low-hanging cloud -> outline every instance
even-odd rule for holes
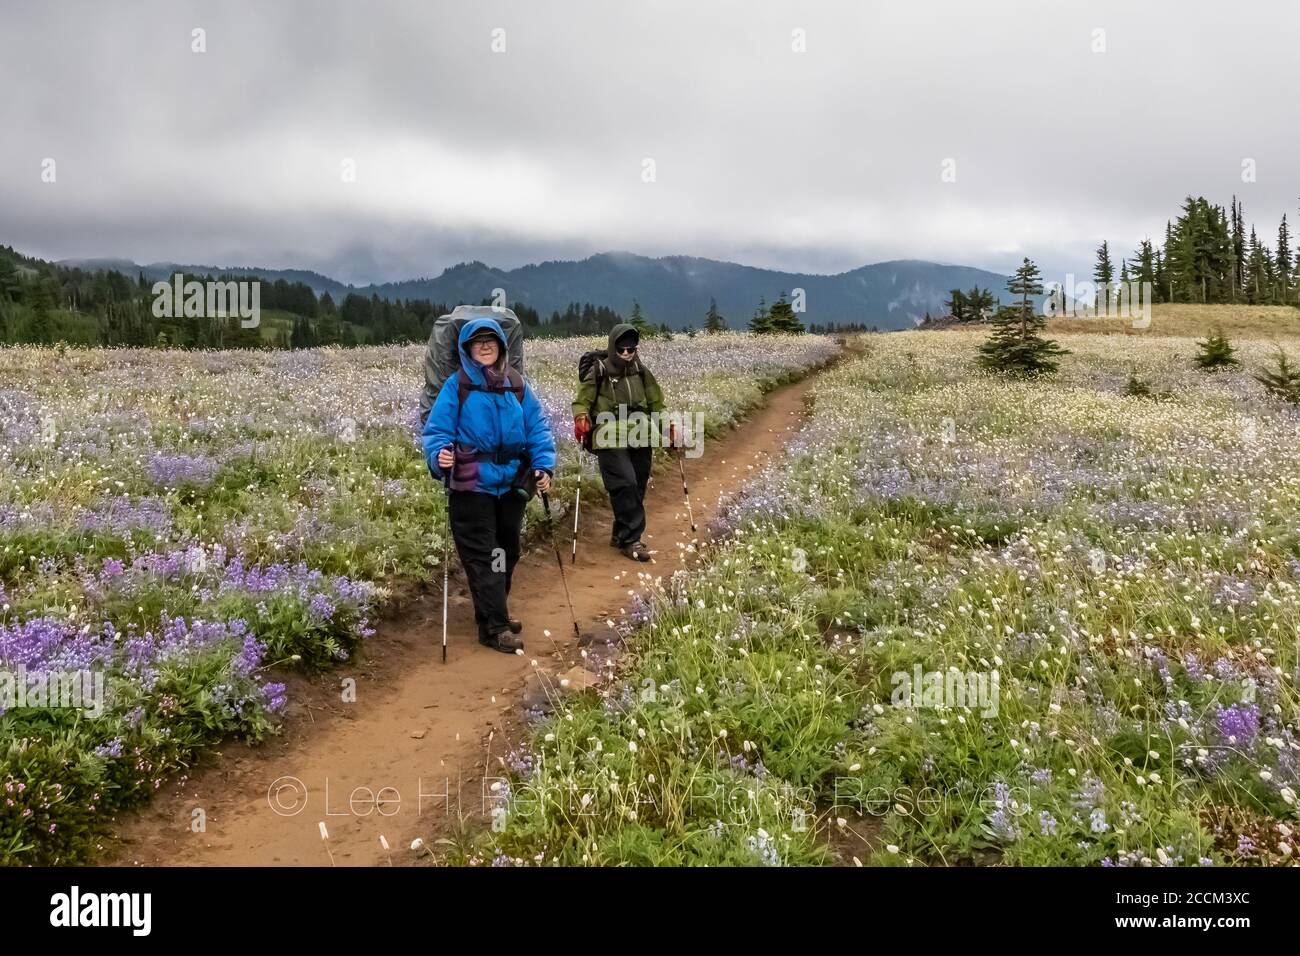
[[[1118,3],[946,2],[898,4],[502,2],[493,3],[166,2],[116,6],[90,1],[8,6],[0,26],[0,74],[10,95],[0,101],[0,242],[46,257],[109,256],[215,264],[309,267],[358,283],[432,274],[473,257],[506,267],[612,249],[707,256],[790,270],[831,272],[886,258],[925,258],[1004,270],[1026,253],[1050,268],[1086,271],[1102,237],[1125,255],[1145,236],[1157,238],[1188,192],[1226,204],[1234,193],[1270,243],[1282,213],[1296,210],[1293,49],[1300,10],[1267,2]],[[57,161],[56,182],[41,181],[46,158]],[[207,52],[192,52],[195,29],[202,30]],[[1241,180],[1245,160],[1255,163],[1255,182]]]

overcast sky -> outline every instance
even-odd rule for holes
[[[1146,234],[1157,238],[1187,192],[1227,205],[1234,193],[1272,245],[1281,215],[1300,216],[1299,5],[1251,0],[1154,0],[1115,2],[716,2],[712,1],[290,2],[83,2],[0,2],[0,242],[46,258],[105,256],[229,265],[312,268],[353,283],[430,275],[467,258],[505,267],[620,248],[649,255],[694,254],[795,271],[836,272],[883,259],[922,258],[1005,270],[1028,254],[1050,271],[1091,271],[1092,250],[1104,237],[1125,254]],[[56,182],[42,182],[43,160],[55,159]],[[205,30],[206,53],[192,52],[194,29]],[[1256,182],[1242,182],[1242,161],[1254,160]],[[346,160],[355,163],[355,182],[343,181]]]

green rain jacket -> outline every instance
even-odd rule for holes
[[[629,363],[620,363],[614,344],[619,337],[635,328],[628,324],[617,324],[609,332],[607,359],[595,361],[581,382],[572,406],[574,419],[586,414],[591,420],[594,428],[593,449],[623,448],[629,443],[617,440],[617,429],[601,429],[598,418],[603,412],[618,416],[620,404],[627,406],[627,412],[663,413],[665,407],[662,391],[652,373],[641,363],[639,354]],[[597,389],[598,376],[600,381],[599,393]]]

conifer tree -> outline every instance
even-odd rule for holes
[[[980,348],[979,364],[991,372],[1018,377],[1031,377],[1054,373],[1057,367],[1056,356],[1070,354],[1054,341],[1045,339],[1039,334],[1046,324],[1044,318],[1035,308],[1037,298],[1043,291],[1041,275],[1036,265],[1027,257],[1008,281],[1008,290],[1020,300],[999,310],[993,320],[993,332]]]
[[[57,285],[55,280],[42,277],[35,284],[31,301],[33,316],[31,324],[31,342],[38,344],[49,344],[53,342],[52,314],[57,303]],[[129,344],[146,344],[133,342]]]
[[[16,268],[7,258],[0,257],[0,342],[8,341],[14,330],[11,330],[10,315],[13,310],[10,303],[17,301],[21,290],[21,285]]]
[[[1148,283],[1154,288],[1156,284],[1156,265],[1155,252],[1149,239],[1144,239],[1135,255],[1134,268],[1132,279],[1139,284]]]
[[[1246,286],[1247,298],[1252,304],[1263,301],[1267,278],[1267,270],[1265,264],[1267,257],[1263,248],[1259,242],[1254,227],[1252,227],[1248,247],[1246,265]]]
[[[948,300],[944,302],[945,312],[958,322],[967,322],[967,302],[965,293],[961,290],[955,288],[950,291]]]
[[[644,316],[638,301],[634,300],[633,308],[628,320],[628,324],[632,325],[637,331],[642,338],[654,338],[657,334],[655,328],[648,323]]]
[[[1279,346],[1275,358],[1275,368],[1261,373],[1255,377],[1272,394],[1285,401],[1300,405],[1300,370],[1290,365],[1286,354]]]
[[[794,311],[791,303],[787,301],[784,290],[771,308],[769,315],[769,331],[774,333],[791,334],[804,334],[804,327]]]
[[[715,334],[725,330],[727,326],[725,319],[720,315],[717,309],[716,300],[711,297],[709,309],[706,315],[705,328],[706,333],[711,334]]]
[[[1235,302],[1243,287],[1246,265],[1246,252],[1243,209],[1234,195],[1232,202],[1232,234],[1231,238],[1233,271],[1232,280],[1231,301]]]
[[[1209,371],[1222,368],[1229,368],[1238,366],[1240,362],[1235,356],[1235,349],[1221,330],[1217,328],[1204,341],[1198,342],[1199,353],[1195,356],[1194,361],[1202,370]]]
[[[1124,390],[1124,394],[1131,397],[1136,397],[1147,398],[1151,397],[1151,389],[1149,383],[1138,375],[1135,367],[1131,367],[1128,379]]]
[[[1211,266],[1213,277],[1212,300],[1216,302],[1228,301],[1231,296],[1233,250],[1231,233],[1226,211],[1221,207],[1216,207],[1218,215],[1217,224],[1213,231],[1213,258]]]
[[[967,321],[974,322],[982,322],[991,314],[994,304],[994,298],[990,289],[982,289],[976,284],[965,296],[966,301]]]
[[[1279,228],[1277,246],[1274,260],[1276,264],[1276,278],[1281,290],[1279,301],[1284,304],[1290,301],[1290,286],[1293,264],[1289,233],[1286,215],[1284,214]]]
[[[1220,207],[1214,206],[1202,197],[1187,196],[1183,204],[1182,213],[1167,231],[1165,254],[1167,266],[1171,272],[1170,301],[1208,302],[1229,299],[1232,268],[1232,242],[1226,212]]]
[[[1176,262],[1173,249],[1173,238],[1172,223],[1167,219],[1164,248],[1164,266],[1165,302],[1175,302],[1174,288],[1177,277],[1176,272]]]
[[[1108,291],[1114,280],[1114,271],[1108,248],[1108,243],[1105,239],[1097,251],[1097,257],[1093,275],[1097,290],[1093,306],[1097,309],[1101,309],[1101,303],[1108,298]]]

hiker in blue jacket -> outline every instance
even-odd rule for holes
[[[510,654],[522,649],[522,623],[508,616],[507,597],[520,552],[520,532],[525,508],[535,489],[548,493],[556,458],[554,439],[535,393],[508,363],[506,338],[495,319],[481,318],[466,323],[457,336],[461,371],[443,382],[422,433],[422,444],[431,473],[447,481],[449,526],[472,594],[480,643]]]

